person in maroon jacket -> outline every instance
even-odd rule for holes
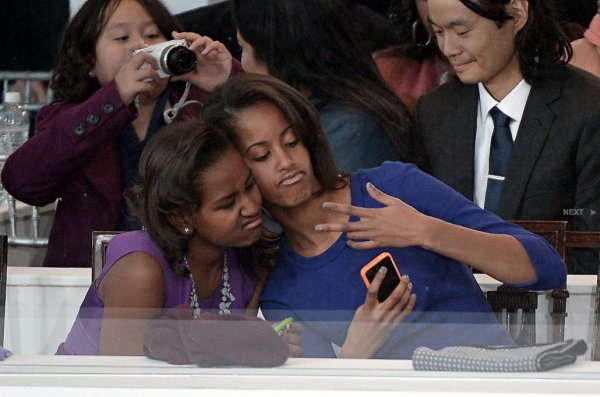
[[[232,71],[242,69],[232,64],[230,54],[219,52],[212,39],[193,33],[182,33],[179,23],[159,0],[87,0],[67,26],[58,56],[58,63],[50,84],[58,100],[42,108],[37,117],[35,135],[7,159],[2,172],[2,184],[13,197],[30,205],[41,206],[58,201],[43,266],[60,267],[90,267],[92,251],[90,240],[92,230],[135,230],[141,227],[130,214],[121,193],[139,182],[138,163],[140,154],[147,141],[163,126],[170,121],[180,108],[178,119],[196,115],[201,111],[201,101],[214,86],[228,78]],[[197,70],[180,76],[161,79],[158,72],[159,65],[154,55],[136,50],[172,39],[186,39],[197,58]]]

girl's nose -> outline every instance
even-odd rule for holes
[[[139,38],[132,40],[131,41],[131,52],[133,53],[137,51],[138,50],[148,47],[148,46],[145,42],[141,36]]]
[[[279,165],[281,169],[285,169],[289,167],[293,162],[292,158],[291,158],[285,150],[281,150],[278,154],[277,156],[277,160]]]
[[[245,217],[253,217],[259,215],[261,211],[261,201],[258,194],[249,193],[245,195],[243,205],[242,203],[241,215]]]

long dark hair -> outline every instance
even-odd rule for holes
[[[552,2],[548,0],[528,0],[529,7],[527,24],[517,33],[515,44],[521,70],[525,80],[530,83],[534,82],[537,71],[543,70],[558,64],[567,64],[571,58],[573,51],[569,40],[561,28],[556,18],[557,14],[556,8],[552,6]],[[507,6],[511,0],[458,0],[464,5],[477,14],[493,21],[500,27],[508,20],[512,18],[507,12]]]
[[[206,99],[203,110],[203,117],[213,126],[225,132],[238,147],[239,139],[237,125],[237,116],[240,112],[261,102],[268,102],[280,110],[309,153],[314,174],[325,191],[338,188],[344,176],[336,167],[335,159],[326,134],[323,128],[318,111],[310,102],[295,89],[275,77],[248,73],[231,78],[216,90]]]
[[[254,56],[266,65],[270,74],[282,80],[297,89],[309,88],[314,95],[326,101],[340,100],[365,111],[378,120],[389,139],[393,142],[400,157],[405,161],[417,162],[420,155],[413,140],[411,122],[407,108],[383,81],[366,45],[353,25],[350,9],[343,2],[336,0],[232,0],[232,14],[239,33],[254,49]]]
[[[177,122],[166,126],[148,142],[141,155],[139,166],[141,185],[127,192],[128,198],[145,229],[161,249],[174,270],[178,272],[186,272],[178,265],[187,251],[191,236],[182,233],[173,226],[169,220],[169,215],[176,210],[192,213],[196,212],[202,204],[204,187],[199,181],[203,173],[225,155],[228,150],[235,147],[222,131],[209,126],[200,118],[192,118],[185,121]],[[237,248],[236,252],[241,264],[247,272],[264,282],[270,268],[270,259],[275,255],[275,247],[272,240],[265,232],[261,240],[249,247]]]
[[[89,74],[95,64],[96,58],[96,53],[95,49],[97,40],[111,15],[118,6],[122,0],[87,0],[76,13],[67,27],[60,46],[57,65],[51,80],[51,87],[54,91],[56,99],[72,102],[81,102],[88,98],[101,87],[98,80]],[[157,25],[162,34],[168,39],[172,38],[172,32],[182,30],[178,21],[159,0],[134,0],[145,9]]]

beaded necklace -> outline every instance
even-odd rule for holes
[[[229,281],[229,274],[227,258],[227,251],[224,256],[224,260],[222,276],[221,300],[218,307],[218,311],[220,315],[227,314],[231,312],[229,308],[236,299],[231,290],[231,285]],[[193,310],[193,315],[195,319],[200,315],[202,310],[199,305],[199,302],[193,277],[190,270],[190,276],[192,283],[192,288],[190,294],[190,306]],[[184,256],[184,265],[189,269],[187,258],[188,257]]]

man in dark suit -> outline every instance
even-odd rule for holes
[[[421,99],[416,108],[416,124],[422,138],[432,174],[481,206],[489,209],[505,219],[566,219],[574,230],[600,230],[600,79],[578,69],[565,64],[571,52],[570,44],[551,15],[544,0],[428,0],[428,11],[439,46],[452,65],[458,78]],[[572,252],[570,273],[597,273],[597,252]],[[505,114],[506,126],[495,125],[496,109]],[[500,139],[502,133],[508,134],[508,141]]]

